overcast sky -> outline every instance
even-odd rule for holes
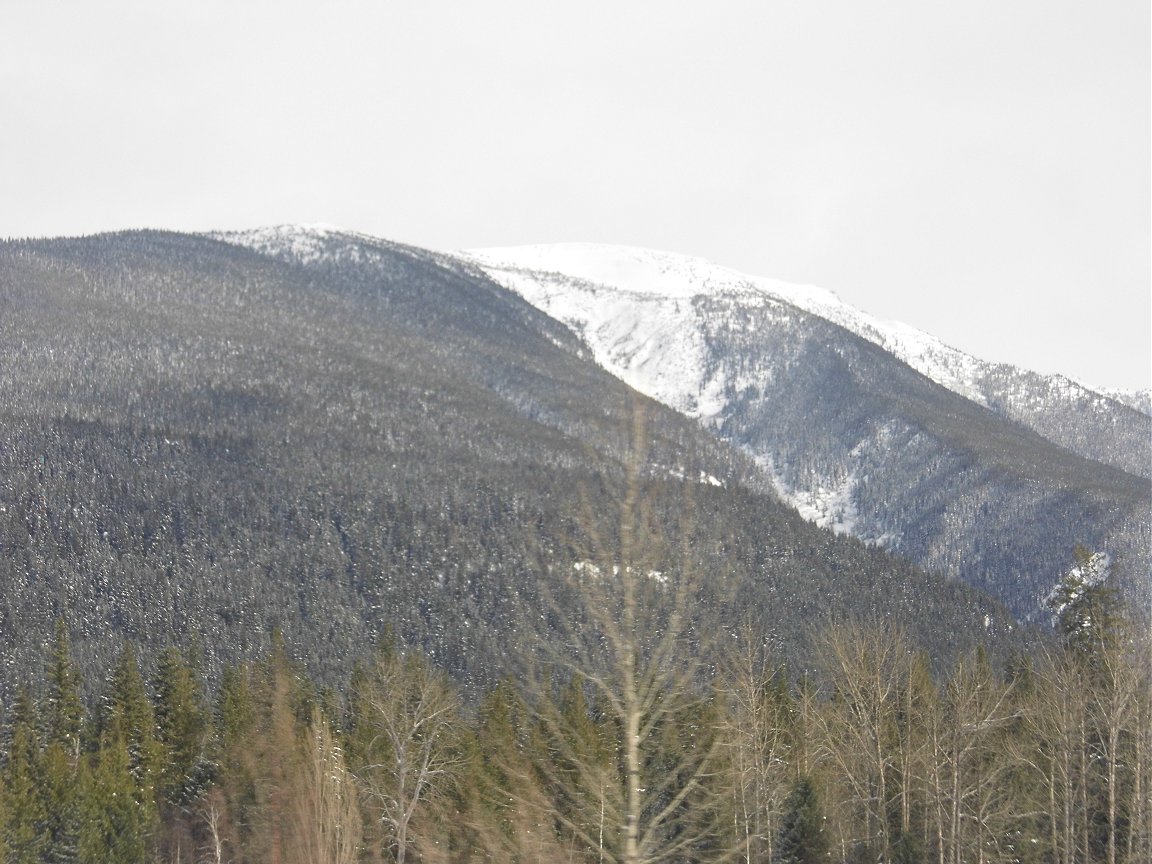
[[[1148,387],[1152,373],[1152,290],[1150,12],[1148,0],[932,0],[688,2],[500,0],[496,2],[353,2],[108,0],[84,2],[0,0],[0,237],[44,236],[143,227],[201,230],[318,221],[439,249],[563,241],[613,242],[699,255],[753,274],[823,285],[866,312],[911,323],[979,356],[1067,374],[1103,386]]]

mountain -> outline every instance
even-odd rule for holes
[[[1117,556],[1140,608],[1146,608],[1149,566],[1149,450],[1152,422],[1147,415],[1067,379],[981,362],[905,325],[882,322],[852,309],[825,290],[748,276],[698,259],[639,249],[581,244],[477,250],[462,256],[545,312],[570,326],[604,367],[631,385],[697,421],[754,458],[773,477],[780,494],[817,523],[885,546],[930,569],[939,570],[994,593],[1024,620],[1041,614],[1039,602],[1060,574],[1075,543],[1108,550]]]
[[[594,362],[585,344],[563,325],[468,264],[443,255],[333,230],[284,229],[218,238],[148,231],[0,243],[0,579],[0,690],[41,669],[54,618],[67,621],[81,671],[107,669],[125,639],[151,656],[172,642],[192,647],[213,676],[228,662],[259,656],[277,628],[320,681],[338,681],[386,630],[425,650],[466,684],[481,685],[519,670],[548,630],[550,616],[571,613],[572,575],[615,556],[625,479],[638,463],[647,539],[663,548],[660,572],[701,574],[691,613],[695,633],[718,638],[750,618],[787,661],[805,663],[814,627],[853,614],[899,623],[943,661],[988,635],[1005,647],[1016,638],[1008,611],[986,594],[919,569],[879,548],[812,526],[779,500],[757,463],[692,420],[638,393]]]
[[[880,347],[940,385],[1000,415],[1024,425],[1072,452],[1143,477],[1152,477],[1152,422],[1148,391],[1095,390],[1061,375],[1044,375],[1008,364],[987,362],[950,347],[935,337],[899,322],[883,321],[843,303],[834,293],[818,287],[749,276],[701,259],[650,250],[589,244],[558,244],[475,251],[466,255],[499,280],[522,286],[525,294],[534,289],[516,273],[554,273],[597,285],[659,296],[691,297],[718,293],[741,298],[751,303],[766,295],[838,325]],[[557,316],[575,323],[581,316],[577,310],[565,310],[561,299],[550,296],[542,301],[556,306]]]

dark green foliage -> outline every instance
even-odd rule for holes
[[[47,723],[47,743],[58,745],[74,766],[78,762],[81,744],[81,731],[83,720],[83,707],[80,694],[80,680],[73,661],[65,623],[58,619],[56,626],[56,638],[48,674]]]
[[[33,864],[40,861],[47,847],[47,827],[48,813],[41,793],[40,780],[42,775],[41,744],[38,729],[39,722],[35,703],[27,687],[21,687],[12,708],[7,738],[7,758],[3,775],[4,808],[5,821],[3,833],[9,863],[14,864]]]
[[[1073,551],[1073,565],[1048,598],[1047,607],[1056,613],[1058,630],[1065,643],[1080,661],[1091,667],[1097,667],[1102,654],[1122,643],[1126,635],[1122,601],[1113,581],[1106,558],[1078,544]]]
[[[157,739],[167,756],[160,775],[160,790],[163,800],[177,807],[186,806],[203,793],[210,779],[211,768],[207,756],[209,721],[203,701],[201,680],[176,649],[168,649],[160,658],[155,675],[153,689],[155,704]]]
[[[81,794],[81,816],[78,843],[78,861],[82,864],[136,864],[146,859],[152,835],[156,828],[155,800],[146,797],[138,778],[140,765],[133,759],[125,739],[110,736],[104,740],[92,759]]]
[[[773,858],[773,864],[813,864],[825,860],[829,844],[824,828],[824,817],[816,790],[810,779],[805,777],[797,781],[790,792],[785,804],[780,832]]]
[[[81,681],[73,663],[66,627],[62,621],[57,621],[55,641],[47,672],[46,728],[47,734],[41,765],[41,787],[46,813],[46,845],[44,860],[53,864],[64,864],[78,860],[83,818],[83,797],[80,791],[88,781],[86,776],[87,764],[81,751],[84,713],[80,695]]]
[[[88,764],[74,751],[70,751],[62,741],[52,740],[46,746],[41,761],[41,792],[44,804],[46,845],[43,860],[52,864],[67,864],[78,860],[81,835],[84,827],[85,809],[84,790],[89,781],[87,776]]]

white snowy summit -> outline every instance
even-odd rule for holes
[[[689,335],[693,298],[728,298],[749,306],[775,305],[786,315],[784,303],[828,320],[882,347],[923,374],[955,392],[985,403],[975,382],[983,363],[923,332],[898,322],[882,321],[844,303],[829,289],[748,275],[700,258],[638,248],[597,244],[571,243],[471,250],[464,253],[498,281],[515,290],[535,305],[583,333],[605,366],[637,388],[669,404],[683,405],[694,397],[689,393],[674,394],[657,387],[644,387],[646,368],[668,364],[693,374],[679,378],[681,390],[702,379],[703,370],[673,356],[680,348],[668,337]],[[625,340],[640,343],[644,350],[640,358],[622,345]],[[662,380],[676,377],[671,373],[659,375]],[[692,414],[707,414],[703,407]]]
[[[207,235],[222,241],[250,248],[259,253],[294,261],[305,265],[321,261],[348,258],[359,261],[363,258],[364,248],[383,242],[375,238],[323,223],[304,224],[285,224],[240,231],[214,232]]]

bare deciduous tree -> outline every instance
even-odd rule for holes
[[[566,587],[576,598],[583,617],[577,621],[555,609],[556,636],[544,645],[552,671],[588,692],[602,746],[582,747],[572,727],[573,719],[557,709],[552,698],[540,698],[539,723],[555,758],[541,763],[550,787],[566,804],[554,808],[557,820],[601,861],[616,864],[654,864],[681,859],[689,848],[724,846],[711,815],[716,798],[711,779],[720,740],[707,719],[710,706],[699,679],[698,645],[693,644],[690,613],[697,584],[691,557],[657,529],[646,499],[648,433],[643,402],[638,399],[632,405],[631,445],[624,461],[622,486],[616,500],[589,503],[580,524],[587,539],[587,553],[567,575]],[[686,545],[693,502],[687,501],[680,517]],[[553,681],[541,684],[549,692]],[[600,519],[607,512],[617,518]]]
[[[320,708],[313,707],[312,716],[300,742],[300,788],[295,798],[296,834],[301,859],[309,864],[351,864],[356,860],[361,838],[361,820],[357,782],[346,766],[344,754]]]
[[[735,835],[741,845],[740,858],[747,863],[772,859],[775,838],[792,779],[793,719],[794,704],[786,683],[774,672],[752,625],[742,628],[740,645],[729,655],[723,678],[723,691],[727,703],[723,726],[723,737],[728,773],[731,779],[732,815]]]
[[[398,864],[404,864],[413,843],[414,818],[450,788],[462,763],[455,743],[461,727],[457,697],[442,676],[432,671],[422,659],[392,650],[382,652],[355,698],[358,706],[357,727],[366,742],[362,756],[366,761],[356,772],[386,834],[386,840]]]

